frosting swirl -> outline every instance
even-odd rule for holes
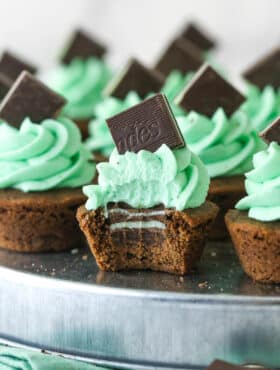
[[[199,207],[205,201],[209,185],[209,177],[206,169],[200,159],[195,155],[186,147],[180,149],[172,150],[167,145],[163,145],[155,152],[150,152],[143,149],[137,153],[130,152],[120,155],[115,148],[110,157],[109,163],[101,163],[96,166],[99,172],[98,185],[90,185],[83,188],[84,193],[88,198],[86,205],[87,210],[94,210],[100,207],[105,207],[110,202],[124,202],[135,208],[149,208],[163,203],[166,208],[175,208],[178,210],[183,210],[189,208]]]
[[[271,221],[280,220],[280,169],[279,165],[280,159],[280,147],[276,142],[272,142],[267,149],[254,155],[253,162],[253,170],[245,174],[246,176],[245,187],[248,195],[242,199],[236,204],[236,208],[240,210],[249,210],[248,217],[262,221]]]
[[[63,113],[70,118],[75,119],[85,119],[93,117],[93,106],[102,99],[102,91],[109,80],[111,76],[111,72],[103,60],[91,57],[85,60],[75,59],[68,65],[60,65],[48,75],[44,78],[44,82],[53,89],[65,97],[68,101],[68,102],[63,109]]]
[[[174,70],[167,77],[161,90],[163,94],[165,94],[171,103],[172,102],[173,102],[176,97],[185,87],[191,80],[193,78],[194,74],[193,72],[188,72],[187,74],[183,75],[180,71]]]
[[[123,101],[114,97],[110,97],[106,98],[100,103],[96,105],[94,111],[96,118],[90,121],[89,126],[89,138],[85,142],[88,149],[94,152],[99,152],[103,155],[107,157],[111,154],[115,146],[109,129],[106,123],[106,119],[119,113],[141,102],[141,99],[136,92],[129,92]]]
[[[185,140],[188,144],[191,150],[201,158],[207,169],[210,177],[229,176],[242,174],[252,168],[252,157],[254,153],[262,149],[265,145],[255,132],[251,130],[248,124],[248,119],[245,112],[237,111],[229,120],[221,107],[214,114],[211,119],[195,112],[191,112],[185,116],[177,117],[177,121]]]
[[[249,116],[252,127],[259,132],[265,129],[268,125],[270,123],[279,116],[280,112],[280,90],[276,91],[272,86],[267,86],[262,90],[255,86],[249,85],[246,102],[241,107]]]
[[[14,128],[4,123],[0,124],[0,188],[13,188],[21,190],[25,192],[38,191],[44,191],[55,188],[70,187],[79,187],[90,182],[93,178],[95,173],[95,166],[93,162],[90,162],[91,154],[82,143],[80,132],[74,123],[68,119],[62,117],[58,119],[46,119],[40,124],[33,124],[28,117],[22,123],[19,129]]]

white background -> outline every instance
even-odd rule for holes
[[[32,60],[43,67],[48,67],[54,62],[56,57],[73,27],[80,25],[93,32],[110,45],[111,49],[110,59],[114,65],[119,66],[131,55],[137,56],[147,63],[153,63],[164,45],[188,19],[194,19],[198,21],[215,36],[220,42],[218,57],[221,62],[226,64],[231,70],[237,73],[250,64],[254,59],[279,43],[280,39],[280,0],[105,0],[0,0],[0,49],[9,48]]]

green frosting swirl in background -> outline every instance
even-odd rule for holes
[[[105,86],[111,78],[111,72],[103,60],[91,57],[85,60],[75,59],[68,65],[60,65],[54,70],[50,72],[47,76],[43,77],[44,82],[50,87],[65,97],[68,102],[63,109],[63,113],[68,117],[74,119],[87,119],[93,117],[93,110],[95,105],[102,100],[102,92]]]
[[[172,102],[173,102],[177,95],[184,89],[186,85],[190,82],[194,75],[194,72],[188,72],[187,74],[183,75],[180,71],[174,70],[167,77],[161,90],[161,92],[165,94],[171,103]]]
[[[90,185],[83,188],[84,193],[88,198],[86,205],[87,210],[94,210],[100,207],[105,207],[110,202],[125,202],[135,208],[150,208],[156,205],[163,204],[167,208],[175,208],[179,210],[190,208],[198,207],[204,203],[208,191],[209,183],[209,178],[206,168],[197,156],[190,152],[190,150],[186,147],[172,151],[169,147],[163,145],[154,153],[144,150],[140,151],[136,154],[132,152],[127,152],[121,156],[115,148],[110,157],[109,163],[101,163],[96,166],[99,172],[98,185]]]
[[[272,142],[267,149],[254,155],[253,162],[254,169],[246,174],[246,178],[245,185],[248,196],[242,199],[237,203],[236,208],[240,210],[249,210],[248,217],[262,221],[271,221],[280,220],[280,165],[279,167],[280,159],[280,147],[276,142]]]
[[[14,128],[4,123],[0,124],[0,189],[9,188],[13,188],[21,190],[25,192],[33,192],[44,191],[55,188],[62,188],[66,187],[75,188],[90,183],[94,177],[95,171],[95,164],[90,160],[92,156],[82,143],[80,132],[74,123],[68,119],[62,117],[58,119],[46,119],[40,124],[33,124],[28,117],[24,120],[19,129]]]
[[[221,107],[214,114],[211,119],[205,116],[195,112],[191,112],[185,116],[177,117],[177,121],[184,138],[190,149],[201,158],[207,169],[210,177],[229,176],[243,174],[252,168],[252,160],[253,154],[265,147],[264,143],[250,127],[248,123],[248,116],[243,112],[237,111],[229,120]]]
[[[106,122],[106,119],[119,113],[141,102],[143,100],[134,92],[130,92],[123,101],[114,97],[110,97],[106,98],[100,103],[95,107],[94,111],[96,118],[90,121],[89,128],[89,138],[84,142],[88,149],[94,152],[98,152],[107,157],[109,157],[113,150],[115,146],[109,129]]]
[[[251,124],[254,129],[259,132],[263,130],[275,119],[280,115],[280,90],[276,90],[271,86],[267,86],[262,90],[255,86],[249,84],[247,95],[247,99],[245,103],[240,108],[245,111],[248,115],[250,119]]]

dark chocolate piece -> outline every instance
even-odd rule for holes
[[[14,83],[3,100],[0,105],[0,118],[18,128],[25,117],[29,117],[33,122],[38,123],[44,119],[54,117],[66,102],[64,98],[53,91],[43,84],[42,82],[38,80],[28,72],[23,71]]]
[[[207,116],[211,117],[216,110],[220,107],[224,110],[228,117],[245,101],[245,97],[236,89],[216,72],[212,67],[207,64],[205,64],[196,74],[192,80],[183,91],[175,100],[176,103],[187,112],[192,111],[192,110]]]
[[[103,57],[106,51],[106,47],[99,42],[91,36],[86,33],[85,31],[78,29],[73,35],[70,43],[61,60],[65,64],[69,64],[73,59],[77,58],[86,59],[90,57],[94,57],[101,58]]]
[[[2,100],[9,90],[12,85],[13,81],[7,76],[0,72],[0,100]]]
[[[192,44],[186,40],[181,37],[176,39],[169,45],[160,58],[156,64],[155,69],[159,71],[166,76],[173,70],[178,70],[184,74],[188,72],[196,71],[203,63],[203,59],[200,50],[198,49]]]
[[[264,57],[254,65],[248,69],[243,73],[243,77],[255,85],[262,89],[266,86],[270,85],[277,89],[280,87],[280,48],[277,49],[270,53]]]
[[[259,135],[265,142],[269,144],[270,143],[273,141],[278,142],[276,143],[280,144],[280,117],[279,117],[273,121],[266,129],[262,131]]]
[[[37,70],[34,66],[24,61],[13,54],[7,51],[5,51],[2,55],[0,62],[0,73],[1,73],[6,76],[11,80],[11,84],[15,81],[22,71],[27,71],[31,73],[31,74],[35,74]]]
[[[209,36],[204,33],[197,25],[193,23],[189,23],[183,31],[181,35],[184,38],[195,45],[198,48],[203,51],[208,51],[216,46],[216,42],[213,40],[209,38]]]
[[[104,90],[104,94],[114,96],[120,99],[124,99],[130,91],[136,91],[141,98],[145,98],[149,93],[154,92],[158,92],[163,84],[163,78],[158,73],[154,71],[149,69],[137,60],[132,58],[127,64],[122,72],[114,78],[110,82]]]
[[[157,150],[162,144],[166,144],[171,148],[180,147],[184,147],[184,141],[175,119],[166,98],[163,94],[158,94],[153,97],[148,99],[141,103],[111,118],[107,119],[107,123],[110,129],[113,138],[119,153],[122,154],[128,151],[137,152],[143,149],[153,152]]]
[[[205,370],[243,370],[247,369],[260,370],[268,370],[261,366],[253,365],[252,367],[251,365],[249,366],[248,367],[244,365],[245,366],[234,365],[224,361],[220,360],[216,360]]]
[[[135,223],[140,222],[158,221],[165,225],[166,217],[163,205],[145,209],[136,209],[131,207],[125,203],[121,202],[116,203],[112,203],[108,205],[108,219],[112,228],[111,233],[112,241],[115,246],[119,248],[130,247],[134,248],[137,243],[142,242],[147,248],[156,244],[159,245],[164,242],[165,236],[165,230],[156,228],[133,228],[131,224],[129,228],[127,223],[131,222]],[[124,223],[127,227],[123,226],[114,230],[114,225],[119,223]]]

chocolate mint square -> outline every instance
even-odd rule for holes
[[[167,144],[170,148],[183,147],[184,145],[184,140],[178,127],[175,119],[166,98],[163,94],[158,94],[111,118],[107,119],[107,123],[119,153],[123,154],[127,151],[137,152],[144,149],[153,152],[157,150],[162,144]]]
[[[273,121],[266,129],[262,131],[259,135],[263,140],[269,144],[270,143],[273,141],[277,142],[280,146],[280,117],[279,117]]]
[[[0,100],[2,100],[9,90],[12,85],[13,81],[6,75],[0,72]]]
[[[133,58],[129,60],[129,61],[122,72],[110,81],[104,91],[104,94],[114,96],[120,99],[124,99],[130,91],[136,91],[139,95],[142,98],[146,97],[148,93],[154,92],[158,92],[163,84],[163,78],[160,74],[155,71],[149,69],[137,60]]]
[[[92,57],[102,58],[106,51],[106,47],[99,42],[91,36],[86,33],[85,31],[78,29],[73,35],[69,45],[63,56],[61,61],[65,64],[69,64],[72,60],[76,58],[85,59]]]
[[[245,100],[245,97],[227,81],[223,78],[211,67],[207,64],[206,64],[200,68],[192,80],[183,91],[175,100],[176,103],[187,112],[192,111],[192,110],[204,115],[211,117],[216,110],[221,107],[229,117]]]
[[[166,76],[173,70],[177,70],[184,74],[188,72],[196,71],[203,63],[202,55],[199,49],[189,42],[181,37],[174,40],[167,48],[161,56],[156,65],[155,69],[159,71]]]
[[[184,38],[195,45],[198,48],[203,51],[209,51],[209,50],[214,48],[216,45],[215,41],[213,40],[200,29],[197,25],[193,23],[189,23],[183,31],[181,35]]]
[[[278,48],[267,55],[243,73],[243,77],[261,89],[268,85],[270,85],[277,89],[280,87],[280,48]]]
[[[28,72],[23,71],[14,83],[3,100],[0,105],[0,118],[12,125],[16,127],[19,127],[24,118],[28,117],[35,123],[39,123],[44,119],[54,117],[66,102],[64,98],[53,91],[46,86],[40,81],[38,80]]]
[[[31,73],[31,74],[35,74],[37,70],[34,66],[24,61],[8,51],[5,51],[2,55],[1,59],[0,60],[0,73],[7,76],[11,81],[11,83],[15,81],[22,71],[27,71]]]

